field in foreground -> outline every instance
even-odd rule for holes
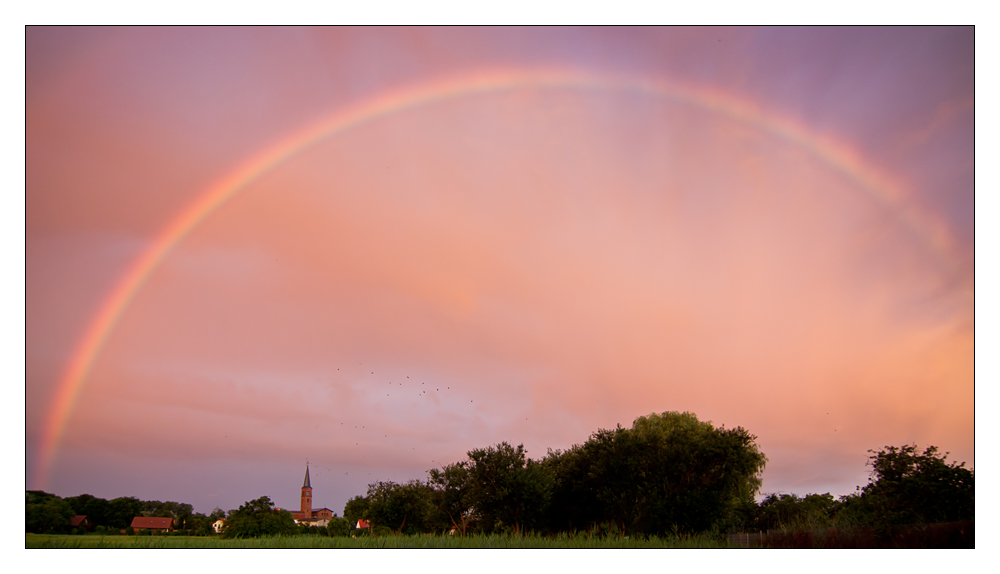
[[[54,549],[75,548],[149,548],[164,549],[187,548],[222,548],[237,549],[260,548],[345,548],[349,549],[376,548],[398,549],[441,548],[491,549],[504,548],[544,549],[608,548],[636,549],[643,548],[722,548],[731,547],[726,542],[706,537],[628,539],[619,537],[611,538],[593,538],[582,535],[574,537],[565,536],[553,538],[536,536],[515,537],[498,535],[486,536],[399,536],[350,538],[317,536],[267,537],[252,539],[223,539],[215,537],[156,536],[50,535],[27,533],[25,547]]]

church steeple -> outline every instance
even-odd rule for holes
[[[300,511],[304,518],[310,518],[312,515],[312,489],[309,474],[308,461],[303,486],[301,490],[301,502]]]

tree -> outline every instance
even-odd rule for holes
[[[67,532],[70,527],[70,518],[75,514],[73,509],[68,502],[55,495],[41,491],[26,491],[26,532],[43,533],[47,532],[60,533]]]
[[[699,421],[693,413],[666,412],[637,418],[630,429],[598,430],[584,445],[577,445],[565,453],[552,453],[544,463],[553,470],[556,485],[550,522],[565,527],[565,521],[570,520],[578,527],[611,523],[625,531],[632,530],[652,534],[679,532],[697,532],[726,527],[740,519],[739,511],[750,506],[759,487],[766,459],[754,442],[756,438],[741,427],[733,429],[716,428],[709,422]]]
[[[76,515],[86,515],[90,523],[96,526],[107,526],[108,522],[107,515],[109,504],[107,500],[93,496],[89,494],[83,494],[75,497],[68,497],[64,499],[73,509]]]
[[[928,446],[921,455],[915,445],[905,445],[900,447],[888,446],[877,452],[870,450],[869,464],[872,468],[869,484],[862,489],[862,496],[871,507],[876,524],[908,524],[974,520],[974,472],[964,468],[964,463],[956,464],[946,462],[947,454],[939,455],[935,446]]]
[[[130,528],[133,518],[141,515],[143,508],[143,504],[139,499],[132,497],[121,497],[110,500],[108,504],[106,518],[108,522],[108,526],[115,529],[125,529]]]
[[[754,443],[756,438],[740,427],[734,429],[716,428],[709,422],[699,421],[693,413],[666,412],[637,418],[632,429],[646,454],[641,461],[642,476],[646,479],[639,481],[639,498],[644,511],[639,520],[644,531],[661,533],[671,530],[696,532],[724,526],[742,501],[752,501],[761,484],[761,476],[766,460]]]
[[[329,521],[327,525],[327,535],[331,537],[348,536],[352,527],[345,518],[342,518],[335,515]]]
[[[427,520],[432,509],[431,499],[433,490],[421,481],[416,480],[403,484],[393,482],[377,482],[369,485],[366,498],[369,504],[367,516],[372,522],[372,526],[383,526],[398,533],[410,533],[425,532],[427,524]]]
[[[467,462],[463,461],[453,464],[447,465],[440,469],[433,469],[429,471],[429,478],[428,482],[434,490],[434,504],[439,514],[447,518],[449,526],[455,529],[464,537],[472,517],[472,505],[469,490],[469,471]]]
[[[195,513],[186,518],[185,524],[185,530],[192,535],[201,536],[209,536],[215,533],[211,523],[215,521],[202,513]]]
[[[344,517],[353,529],[360,519],[368,519],[369,502],[367,498],[363,496],[355,496],[348,501],[345,505],[344,512]]]
[[[622,533],[632,529],[641,511],[640,489],[637,480],[643,473],[641,462],[646,453],[636,434],[619,426],[615,429],[596,431],[582,447],[578,445],[563,455],[561,463],[554,465],[558,470],[557,481],[561,489],[554,497],[559,503],[559,513],[580,526],[590,526],[611,524]]]
[[[510,530],[517,534],[525,530],[541,527],[552,492],[553,480],[540,463],[527,459],[523,445],[513,447],[505,441],[493,447],[468,451],[468,499],[481,528],[487,532],[498,530]]]
[[[276,509],[269,497],[265,496],[245,503],[231,513],[226,522],[222,537],[229,538],[246,538],[273,535],[292,535],[297,533],[297,528],[291,513],[285,510]]]

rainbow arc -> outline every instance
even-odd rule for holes
[[[87,376],[120,318],[150,276],[181,241],[215,211],[268,171],[318,142],[379,118],[410,109],[464,97],[526,88],[569,89],[639,93],[701,108],[745,123],[774,135],[810,153],[847,177],[877,202],[898,215],[901,221],[936,255],[946,259],[952,245],[946,225],[911,202],[900,182],[871,165],[851,146],[811,131],[799,123],[763,108],[753,102],[713,88],[666,82],[655,78],[618,76],[550,68],[546,69],[502,69],[437,80],[389,91],[336,111],[284,137],[248,158],[211,185],[172,219],[122,276],[89,324],[57,386],[57,391],[46,420],[37,477],[44,487],[58,451],[58,446]]]

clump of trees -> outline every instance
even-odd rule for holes
[[[299,530],[290,512],[286,510],[276,508],[268,496],[264,496],[245,503],[236,510],[229,513],[222,534],[226,538],[246,538],[270,535],[291,535],[298,534]]]
[[[872,526],[883,529],[890,526],[909,524],[923,524],[974,520],[975,509],[974,496],[974,471],[964,468],[964,463],[948,463],[946,453],[940,454],[936,446],[929,446],[921,453],[915,445],[904,445],[900,447],[888,446],[878,451],[869,451],[870,456],[867,464],[872,467],[869,483],[854,494],[841,498],[843,521],[863,526]]]
[[[625,533],[633,531],[649,534],[688,533],[725,529],[737,519],[737,511],[743,505],[752,503],[759,489],[766,458],[755,443],[756,437],[741,427],[732,429],[716,428],[709,422],[699,421],[693,413],[668,412],[637,418],[631,429],[619,428],[595,432],[588,441],[563,453],[551,453],[544,462],[555,480],[549,526],[554,530],[569,530],[610,523]]]
[[[697,419],[693,413],[666,412],[637,418],[631,427],[597,431],[584,443],[563,451],[549,451],[542,460],[529,459],[523,445],[513,446],[506,442],[467,452],[468,459],[429,471],[428,480],[407,483],[377,482],[369,485],[367,496],[351,499],[343,511],[348,520],[367,519],[376,534],[381,530],[402,533],[453,530],[459,533],[532,532],[556,533],[584,529],[648,534],[689,533],[725,528],[739,519],[738,510],[752,503],[760,485],[766,459],[755,443],[755,437],[741,427],[725,429]]]
[[[974,521],[974,472],[964,467],[964,463],[956,464],[947,462],[947,454],[939,454],[937,447],[929,446],[921,453],[914,444],[899,447],[887,446],[877,451],[870,450],[868,465],[872,468],[868,484],[854,493],[835,500],[831,494],[809,494],[801,498],[794,494],[771,494],[743,512],[743,530],[811,530],[821,528],[873,528],[882,535],[895,526],[967,521]]]
[[[26,531],[37,533],[71,533],[70,519],[76,515],[86,515],[93,531],[115,533],[128,529],[135,516],[159,516],[174,518],[174,528],[178,531],[198,535],[210,535],[215,533],[211,525],[216,520],[225,516],[224,512],[216,507],[211,514],[194,513],[192,505],[178,502],[143,501],[134,497],[120,497],[108,500],[88,494],[64,498],[42,491],[26,491]]]

